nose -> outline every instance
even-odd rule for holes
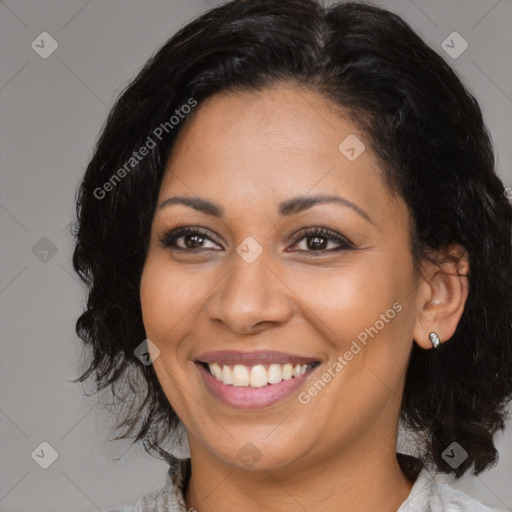
[[[232,264],[227,274],[221,281],[206,306],[209,319],[217,325],[239,334],[255,334],[268,328],[285,324],[293,315],[292,294],[287,286],[270,267],[263,255],[251,263],[245,261],[234,253]]]

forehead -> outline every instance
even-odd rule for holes
[[[248,202],[255,205],[255,198],[260,198],[262,206],[269,201],[282,201],[289,197],[311,193],[339,193],[354,202],[364,204],[378,216],[393,206],[394,197],[382,176],[378,161],[371,150],[364,134],[328,100],[313,91],[286,86],[278,86],[252,93],[224,92],[209,98],[199,106],[183,127],[174,146],[161,187],[161,196],[171,193],[189,194],[229,201],[232,207],[246,208]]]

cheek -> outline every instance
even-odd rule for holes
[[[325,273],[317,272],[303,275],[299,280],[297,275],[294,281],[298,296],[302,296],[305,306],[303,312],[311,311],[308,320],[329,344],[332,356],[329,367],[335,375],[316,407],[323,410],[333,418],[332,424],[335,432],[342,423],[348,428],[360,428],[362,422],[372,422],[384,409],[397,407],[402,390],[402,382],[411,345],[412,322],[411,318],[413,311],[409,304],[407,279],[403,272],[393,268],[389,261],[385,263],[377,261],[383,256],[374,255],[366,264],[324,269]],[[319,421],[325,416],[318,414]],[[351,419],[346,419],[349,410]]]
[[[186,417],[186,398],[179,383],[184,381],[184,376],[189,368],[182,364],[184,344],[179,342],[187,335],[187,318],[193,318],[191,307],[197,300],[194,294],[194,286],[190,284],[190,276],[185,280],[180,273],[170,265],[168,259],[163,255],[149,252],[141,277],[140,288],[140,297],[143,320],[147,338],[154,342],[160,350],[160,355],[152,362],[155,372],[164,392],[173,408],[180,418]]]
[[[302,309],[303,313],[314,326],[340,351],[344,351],[353,339],[364,338],[366,331],[377,324],[377,331],[389,332],[392,324],[400,323],[401,315],[397,310],[401,306],[393,304],[401,301],[406,286],[402,279],[398,279],[390,265],[382,262],[382,255],[375,254],[361,259],[356,263],[347,260],[345,264],[334,267],[315,268],[296,270],[287,274],[286,282],[293,283],[293,290],[306,307]]]
[[[192,345],[190,336],[198,330],[200,325],[204,322],[204,304],[207,297],[217,286],[221,286],[222,276],[219,272],[181,263],[174,263],[165,252],[155,250],[148,255],[141,278],[140,287],[140,295],[142,314],[146,336],[156,344],[164,357],[155,362],[155,370],[160,370],[159,366],[172,366],[174,371],[182,372],[187,370],[188,366],[183,366],[183,362],[189,360]]]
[[[175,335],[180,326],[180,320],[186,320],[187,312],[198,299],[200,291],[196,285],[193,275],[184,276],[184,272],[177,272],[165,257],[149,254],[145,264],[140,283],[140,298],[144,325],[149,339],[153,336],[156,341],[164,342]]]

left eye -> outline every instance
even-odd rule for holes
[[[299,234],[301,235],[295,245],[303,244],[301,251],[302,250],[306,252],[323,252],[321,251],[331,252],[346,249],[352,249],[353,245],[345,238],[330,231],[325,229],[315,229]]]

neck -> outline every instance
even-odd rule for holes
[[[249,510],[290,512],[300,510],[313,510],[320,512],[336,510],[340,512],[361,512],[374,509],[383,512],[396,512],[410,492],[413,484],[406,476],[400,466],[394,450],[382,454],[382,445],[373,451],[366,449],[362,452],[359,445],[337,457],[319,457],[315,460],[308,458],[307,463],[284,469],[256,471],[237,468],[202,454],[197,459],[191,449],[192,473],[185,495],[188,510],[200,512],[211,512],[221,510]],[[362,453],[375,455],[362,457]]]

